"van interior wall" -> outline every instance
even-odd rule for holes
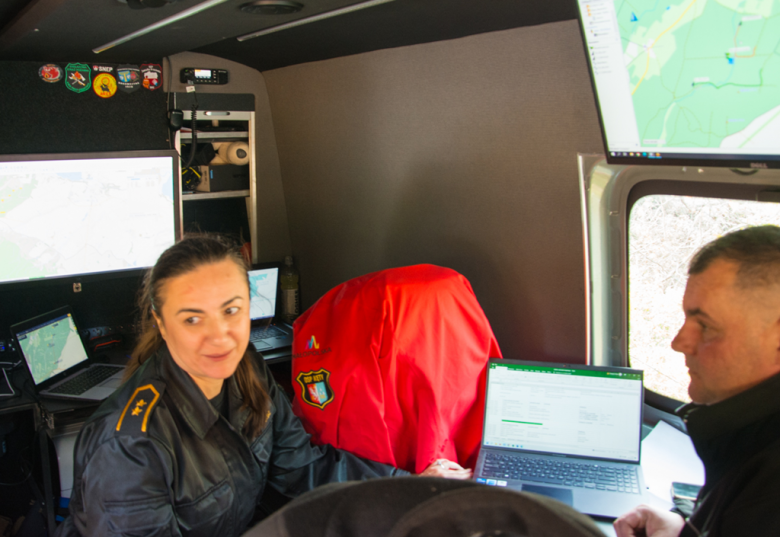
[[[91,89],[80,94],[69,91],[62,81],[53,84],[44,82],[38,75],[39,68],[47,62],[45,58],[38,62],[0,62],[0,116],[2,123],[0,130],[0,154],[33,154],[169,149],[165,94],[162,89],[151,91],[142,89],[130,94],[120,92],[108,99],[99,98]],[[8,337],[8,326],[64,305],[71,305],[82,327],[125,324],[132,320],[139,277],[138,273],[109,279],[88,279],[83,282],[81,293],[73,293],[73,282],[82,281],[78,278],[65,278],[47,283],[39,282],[0,285],[0,340]]]
[[[180,82],[179,74],[182,67],[224,69],[229,73],[229,84],[217,86],[196,85],[196,93],[244,94],[251,93],[255,98],[255,121],[257,196],[257,212],[258,262],[280,261],[291,253],[290,240],[284,194],[282,188],[278,156],[269,100],[263,75],[259,71],[241,64],[213,56],[189,52],[169,56],[169,67],[171,86],[171,91],[182,93],[186,91],[186,86]]]
[[[275,129],[293,251],[299,267],[304,309],[334,286],[355,276],[390,267],[429,262],[454,269],[468,277],[497,337],[505,357],[535,360],[585,361],[585,308],[582,229],[577,166],[577,152],[603,152],[596,109],[577,21],[568,21],[362,54],[264,72]]]

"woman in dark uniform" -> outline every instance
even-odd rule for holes
[[[313,446],[288,401],[274,382],[261,356],[249,344],[249,285],[246,265],[238,249],[215,236],[197,236],[186,238],[163,253],[146,278],[140,299],[142,333],[129,363],[126,383],[101,405],[81,431],[75,449],[74,484],[69,516],[56,532],[60,535],[238,535],[248,527],[266,485],[291,498],[324,483],[407,474],[402,470],[360,458],[329,446]],[[472,472],[443,459],[432,464],[422,475],[467,479]]]

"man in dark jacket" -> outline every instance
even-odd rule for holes
[[[748,535],[752,537],[780,535],[780,518],[775,509],[780,494],[780,227],[761,226],[730,233],[703,247],[692,260],[683,303],[685,322],[672,344],[673,349],[684,354],[691,378],[689,394],[693,402],[676,411],[685,421],[696,450],[705,465],[705,482],[691,516],[686,519],[677,514],[641,506],[615,520],[617,536],[671,537]]]

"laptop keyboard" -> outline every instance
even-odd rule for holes
[[[511,479],[627,493],[639,494],[637,469],[629,466],[619,467],[585,463],[565,462],[554,460],[533,458],[521,455],[512,455],[493,453],[487,453],[481,476],[499,479]]]
[[[109,378],[117,372],[117,367],[101,366],[93,366],[83,372],[77,376],[49,391],[49,393],[67,395],[80,395]]]
[[[279,328],[272,325],[266,326],[253,328],[250,333],[250,341],[255,341],[272,338],[285,336],[287,333]]]

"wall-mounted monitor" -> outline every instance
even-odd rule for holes
[[[116,274],[152,266],[162,252],[180,238],[179,157],[175,151],[147,151],[29,155],[0,155],[0,284],[35,281],[96,274]]]
[[[741,167],[748,168],[780,168],[780,2],[714,2],[703,0],[578,0],[582,32],[596,96],[608,162],[612,164],[650,164]]]

